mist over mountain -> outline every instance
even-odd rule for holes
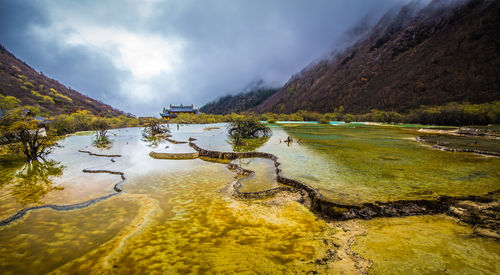
[[[342,105],[347,112],[362,113],[377,109],[403,112],[424,105],[440,105],[450,102],[484,103],[500,99],[500,48],[500,1],[481,0],[461,1],[441,1],[435,0],[425,5],[421,2],[411,2],[403,6],[399,5],[388,11],[368,33],[362,36],[360,40],[345,50],[304,69],[301,73],[296,75],[277,92],[253,110],[260,112],[279,112],[289,113],[301,110],[324,112],[330,112]]]
[[[252,82],[244,87],[241,92],[235,95],[227,95],[219,98],[211,102],[206,104],[200,108],[200,111],[204,113],[217,114],[221,114],[238,113],[246,111],[257,106],[272,95],[277,92],[278,88],[271,88],[267,85],[265,85],[263,81],[259,80],[260,81]]]
[[[141,116],[155,115],[167,104],[192,104],[200,106],[218,97],[239,92],[243,84],[260,78],[274,87],[284,85],[290,76],[314,60],[332,51],[341,35],[351,26],[369,14],[377,19],[397,2],[406,0],[379,0],[375,1],[359,0],[316,0],[312,2],[303,0],[205,1],[165,1],[153,0],[145,1],[131,0],[84,1],[30,0],[18,1],[0,0],[0,43],[31,66],[89,96]]]

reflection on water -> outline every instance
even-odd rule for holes
[[[162,143],[163,139],[158,137],[143,136],[142,138],[142,142],[143,140],[149,148],[150,147],[154,149],[156,148]]]
[[[173,144],[163,141],[142,140],[141,128],[111,130],[113,145],[105,154],[122,155],[115,158],[98,157],[77,152],[92,143],[93,136],[71,136],[62,141],[63,148],[57,148],[51,157],[65,167],[57,178],[47,177],[65,190],[49,190],[40,201],[44,203],[67,204],[76,203],[111,193],[113,186],[120,178],[115,175],[82,173],[82,169],[102,169],[125,172],[124,193],[84,209],[62,212],[46,209],[31,212],[22,219],[0,229],[0,271],[9,274],[45,273],[55,269],[61,273],[260,273],[355,272],[359,267],[348,247],[355,236],[367,228],[366,236],[356,238],[355,252],[373,262],[373,271],[379,273],[406,273],[412,266],[422,273],[450,271],[456,272],[493,273],[500,248],[498,242],[472,237],[472,229],[446,217],[439,216],[380,219],[364,222],[328,223],[320,219],[291,197],[284,196],[263,200],[238,201],[231,198],[227,186],[237,176],[222,164],[200,160],[157,160],[147,156],[151,150],[162,152],[193,152],[187,144]],[[356,202],[403,198],[423,198],[443,194],[482,194],[500,187],[499,159],[437,151],[411,140],[418,133],[391,127],[297,125],[272,126],[273,136],[253,149],[277,154],[285,176],[301,180],[318,188],[327,197],[344,202]],[[173,140],[187,141],[191,136],[201,148],[224,151],[240,150],[227,143],[225,124],[172,126]],[[242,167],[256,171],[255,175],[242,181],[244,191],[259,191],[276,185],[272,161],[256,158],[237,160]],[[5,217],[17,212],[22,206],[11,193],[10,184],[3,184],[0,188],[0,216]],[[21,167],[1,163],[0,175]],[[288,136],[302,142],[288,145],[279,142]],[[434,258],[439,259],[438,263],[426,263]],[[361,228],[353,229],[353,223],[358,223]]]
[[[31,203],[39,203],[41,199],[50,192],[54,190],[60,190],[64,189],[63,187],[53,186],[53,177],[61,176],[63,173],[64,166],[53,160],[41,160],[39,161],[32,161],[24,165],[15,175],[13,179],[14,183],[10,188],[12,196],[15,197],[18,202],[24,205]]]
[[[500,158],[490,158],[471,154],[444,152],[430,148],[415,141],[418,132],[395,127],[347,125],[333,126],[312,125],[304,126],[286,125],[282,128],[273,128],[273,138],[259,150],[273,153],[280,158],[284,175],[300,180],[319,189],[324,196],[332,200],[352,203],[409,199],[429,198],[441,195],[480,195],[500,188]],[[283,139],[288,135],[301,140],[300,144],[295,143],[288,147],[279,145],[279,139]]]
[[[231,137],[226,141],[231,145],[234,152],[246,152],[255,151],[263,145],[268,141],[270,137],[269,136],[265,136],[265,137],[256,138],[252,139],[243,139],[238,142],[233,138]]]
[[[30,204],[40,204],[43,198],[52,191],[61,190],[65,189],[55,182],[58,177],[62,176],[65,166],[58,161],[41,159],[37,161],[32,161],[27,163],[22,160],[9,158],[8,161],[1,161],[2,165],[0,171],[1,180],[0,183],[0,198],[2,198],[2,206],[0,210],[7,211],[1,214],[9,214],[9,204],[16,203],[22,206]]]
[[[18,170],[24,165],[25,161],[23,158],[16,158],[12,156],[3,156],[1,157],[0,158],[0,187],[11,182],[15,175]]]

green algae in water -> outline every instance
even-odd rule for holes
[[[363,257],[371,260],[373,264],[368,273],[373,274],[459,274],[496,274],[500,269],[500,245],[497,241],[472,235],[473,229],[469,226],[457,223],[457,221],[447,216],[422,216],[420,217],[390,218],[379,218],[367,221],[360,221],[361,225],[366,227],[367,232],[366,236],[358,237],[352,249]]]
[[[301,204],[282,197],[264,200],[238,201],[232,199],[227,192],[227,184],[234,180],[235,174],[227,169],[225,164],[206,162],[202,160],[154,160],[147,155],[153,149],[141,141],[141,129],[115,129],[114,146],[107,153],[124,155],[113,163],[107,158],[97,158],[76,151],[91,144],[92,136],[72,136],[63,141],[64,148],[57,149],[52,156],[67,167],[58,181],[66,188],[62,191],[52,192],[46,196],[47,201],[65,204],[112,192],[112,186],[117,179],[111,175],[83,175],[80,170],[88,167],[101,168],[124,172],[128,180],[123,185],[125,193],[82,210],[59,212],[46,209],[32,212],[14,224],[0,229],[0,248],[3,255],[10,255],[1,262],[3,270],[19,273],[47,272],[57,268],[59,273],[142,273],[146,272],[169,273],[236,273],[303,273],[310,272],[331,273],[336,271],[316,262],[337,251],[328,241],[334,239],[335,231]],[[317,126],[297,125],[284,128],[273,126],[274,135],[259,150],[277,154],[285,175],[321,188],[321,192],[344,202],[393,198],[432,197],[439,193],[482,193],[498,186],[498,162],[492,158],[436,151],[413,140],[417,133],[394,127],[366,126]],[[448,262],[445,266],[473,266],[477,260],[481,272],[485,263],[494,264],[498,256],[496,242],[471,237],[472,228],[459,225],[464,234],[435,234],[442,226],[445,231],[457,224],[453,219],[446,223],[431,219],[425,223],[429,228],[430,247],[441,242],[454,244],[457,254],[467,254],[469,247],[457,245],[469,238],[483,240],[484,245],[473,246],[485,257],[456,258],[442,250],[436,252],[436,256]],[[224,129],[204,131],[205,125],[192,125],[173,130],[173,139],[182,140],[195,136],[200,147],[217,150],[231,151],[231,145],[227,144]],[[400,265],[411,263],[415,257],[427,257],[427,251],[407,240],[407,249],[415,254],[400,253]],[[362,246],[355,250],[374,262],[374,270],[383,270],[376,266],[392,255],[390,251],[382,251],[382,256],[374,255],[371,249]],[[262,176],[275,167],[266,168],[266,160],[250,163],[247,168],[254,170]],[[185,152],[191,148],[185,144],[168,144],[170,152]],[[414,170],[427,169],[438,164],[434,173],[422,170],[424,175],[413,175],[397,168]],[[406,228],[419,228],[424,223],[419,219],[407,218]],[[302,141],[288,145],[278,142],[289,135]],[[382,231],[380,238],[390,238],[394,230]],[[368,229],[368,236],[378,230],[363,222]],[[397,273],[399,267],[389,267],[385,273]],[[367,173],[361,173],[367,164],[374,165]],[[441,179],[450,186],[440,187]],[[0,199],[3,204],[7,198],[2,194]],[[16,240],[27,245],[16,246]],[[441,266],[427,270],[441,270]]]
[[[243,159],[234,160],[233,163],[237,164],[241,167],[248,170],[254,171],[255,173],[244,178],[240,180],[242,186],[239,191],[242,192],[256,192],[274,188],[278,186],[276,179],[276,174],[274,164],[272,160],[258,158],[245,158]]]
[[[341,126],[284,126],[283,131],[279,128],[272,128],[275,135],[261,150],[276,154],[282,164],[283,175],[300,180],[318,189],[326,197],[334,201],[354,203],[365,202],[430,198],[442,195],[481,195],[500,188],[500,158],[485,157],[472,154],[445,152],[433,149],[414,140],[419,133],[396,127],[368,126],[347,127]],[[300,144],[293,144],[291,148],[280,144],[276,140],[285,138],[289,134],[296,140],[300,140]]]
[[[427,135],[420,137],[423,141],[432,145],[435,144],[451,148],[466,149],[478,150],[491,152],[500,153],[500,140],[492,137],[479,137],[459,136],[442,134],[440,135]]]

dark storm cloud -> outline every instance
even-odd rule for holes
[[[34,36],[30,26],[47,26],[51,21],[40,2],[18,1],[1,1],[0,16],[0,42],[17,56],[35,69],[59,81],[68,86],[92,97],[107,102],[113,101],[120,86],[118,82],[120,77],[127,73],[116,69],[110,61],[96,52],[83,46],[63,47],[59,42]]]
[[[337,46],[342,45],[341,37],[350,27],[368,14],[377,19],[394,4],[397,0],[360,0],[342,1],[338,0],[294,1],[287,0],[273,1],[163,1],[159,0],[139,1],[12,1],[0,1],[0,42],[16,55],[37,69],[67,85],[83,93],[124,110],[143,115],[155,115],[164,104],[179,103],[201,105],[221,95],[238,92],[250,82],[262,79],[270,85],[282,85],[295,73],[314,60],[327,54]]]

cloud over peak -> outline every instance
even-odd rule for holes
[[[394,0],[369,1],[365,0],[343,1],[337,0],[311,1],[231,1],[227,0],[199,1],[130,0],[126,1],[8,1],[0,0],[0,42],[29,64],[77,90],[124,110],[141,115],[153,115],[170,103],[178,103],[201,105],[221,95],[237,92],[250,82],[261,79],[272,85],[282,85],[289,77],[316,58],[324,55],[334,48],[336,40],[351,26],[369,13],[377,17],[398,1]]]

